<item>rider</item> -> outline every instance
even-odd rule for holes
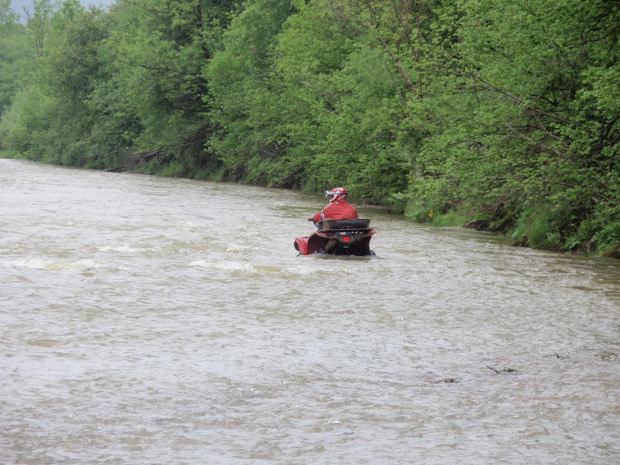
[[[346,202],[346,198],[348,193],[343,187],[338,187],[324,193],[329,198],[330,202],[324,209],[314,214],[309,220],[317,223],[326,219],[338,220],[347,219],[358,219],[358,214],[355,208]]]

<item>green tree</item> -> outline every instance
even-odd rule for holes
[[[55,7],[51,0],[33,0],[33,10],[25,9],[28,40],[36,55],[40,57],[43,55],[46,41],[50,33],[52,25],[52,21],[55,11]]]
[[[128,106],[138,117],[143,129],[134,141],[136,150],[153,160],[153,167],[168,166],[168,174],[190,175],[214,162],[213,157],[204,148],[213,129],[208,114],[207,99],[209,91],[205,70],[220,44],[220,37],[229,19],[229,12],[236,8],[237,1],[209,1],[203,0],[181,1],[148,0],[144,1],[122,0],[113,11],[114,23],[106,51],[121,78],[116,81]]]
[[[541,0],[524,3],[507,1],[489,2],[470,0],[460,3],[462,17],[458,29],[459,43],[451,49],[456,59],[445,79],[453,79],[454,85],[445,87],[449,94],[437,115],[445,122],[444,128],[426,141],[422,156],[424,176],[411,178],[412,198],[426,198],[445,209],[460,207],[479,217],[492,228],[510,230],[514,238],[528,245],[571,249],[589,241],[594,235],[593,218],[602,217],[616,226],[618,217],[609,207],[611,199],[615,199],[617,173],[614,161],[618,150],[618,108],[604,104],[615,97],[608,90],[617,74],[618,8],[610,2],[564,0],[560,1]]]
[[[281,104],[281,100],[286,98],[286,92],[277,76],[275,76],[274,51],[278,34],[286,20],[295,10],[290,0],[253,0],[245,3],[242,10],[231,23],[223,38],[223,50],[217,53],[207,70],[213,103],[212,116],[218,127],[217,137],[212,138],[210,145],[224,163],[225,175],[228,179],[291,187],[297,184],[302,160],[295,160],[296,167],[284,167],[289,143],[289,134],[285,127],[290,121],[290,112]]]
[[[27,47],[24,38],[23,31],[23,27],[17,23],[17,15],[10,9],[10,0],[0,0],[0,116],[10,104],[19,87],[20,83],[25,77],[25,72],[29,66],[26,65],[27,55]]]
[[[309,139],[300,139],[299,145],[311,150],[310,183],[319,188],[335,184],[346,184],[359,196],[374,202],[388,202],[405,189],[409,172],[414,169],[421,142],[429,129],[429,114],[425,98],[437,54],[432,45],[437,39],[438,13],[442,2],[393,1],[314,1],[300,9],[300,14],[290,19],[279,39],[278,71],[298,100],[303,102],[308,118],[304,121],[313,131],[299,131]]]
[[[4,37],[6,30],[7,26],[13,26],[17,21],[17,17],[15,13],[11,8],[11,0],[0,0],[0,33],[0,37]]]
[[[217,56],[210,69],[218,111],[218,120],[223,126],[222,136],[216,146],[237,178],[283,186],[305,186],[309,188],[324,188],[333,184],[346,184],[359,196],[374,201],[386,201],[390,194],[405,189],[408,151],[403,146],[405,131],[400,129],[410,117],[408,101],[412,92],[412,79],[421,80],[419,71],[404,66],[421,58],[417,46],[424,20],[419,17],[414,28],[412,19],[402,19],[404,5],[394,4],[389,10],[390,22],[376,12],[382,2],[374,4],[339,1],[294,2],[292,9],[288,2],[258,1],[246,3],[246,9],[233,23],[226,36],[226,50]],[[405,21],[413,30],[393,41],[394,22]],[[402,43],[416,51],[404,50],[408,60],[398,59],[395,51]],[[255,31],[247,25],[259,23],[268,26]],[[421,10],[406,13],[421,15]]]
[[[105,37],[105,28],[99,15],[84,12],[74,1],[67,1],[54,16],[44,50],[38,61],[36,73],[31,76],[17,103],[22,115],[9,140],[12,146],[28,157],[49,162],[83,166],[91,163],[96,151],[89,143],[89,135],[96,118],[89,110],[87,102],[98,80],[104,79],[101,74],[102,64],[97,50]]]

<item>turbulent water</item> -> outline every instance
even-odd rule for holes
[[[324,198],[282,190],[62,168],[0,159],[0,464],[615,464],[620,463],[620,262],[612,260],[568,256],[514,247],[492,235],[459,229],[421,226],[373,208],[359,209],[378,231],[371,241],[376,257],[297,256],[292,240],[311,231],[307,218],[324,205]]]

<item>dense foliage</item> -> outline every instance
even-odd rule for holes
[[[444,224],[461,224],[508,233],[517,242],[529,246],[620,255],[620,4],[610,0],[163,0],[118,0],[109,10],[85,9],[75,0],[37,0],[21,22],[7,0],[0,1],[0,144],[5,154],[46,162],[113,170],[137,169],[147,173],[238,181],[286,188],[318,190],[344,184],[359,201],[388,204],[418,220]]]

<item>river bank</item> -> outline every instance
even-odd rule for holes
[[[439,227],[460,227],[497,234],[510,240],[512,245],[575,255],[588,256],[599,256],[620,259],[620,242],[614,247],[608,247],[602,250],[597,250],[596,245],[591,239],[586,240],[569,250],[552,241],[546,241],[544,236],[549,235],[544,226],[545,212],[544,208],[539,214],[535,212],[531,215],[532,220],[526,225],[515,225],[513,221],[504,218],[480,219],[480,214],[464,213],[454,206],[448,209],[428,207],[434,202],[413,200],[377,205],[386,208],[390,211],[401,214],[406,218],[417,223],[433,225]],[[104,171],[137,173],[165,177],[182,178],[216,182],[235,182],[267,188],[264,184],[248,183],[243,180],[231,181],[228,177],[227,171],[223,167],[192,171],[179,165],[162,163],[152,157],[134,157],[122,166],[100,169]],[[28,159],[14,151],[0,151],[0,157],[10,159]],[[365,206],[366,202],[351,196],[350,201],[358,206]],[[318,193],[323,191],[315,189],[300,189],[309,193]],[[537,229],[536,233],[527,232],[528,228]],[[533,241],[529,237],[534,235],[540,239]]]

